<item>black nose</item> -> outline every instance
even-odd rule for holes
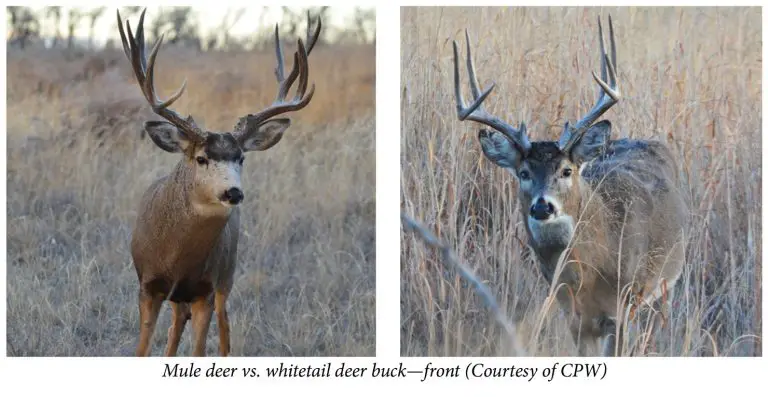
[[[225,192],[223,196],[224,200],[229,202],[231,205],[236,205],[243,201],[244,195],[241,189],[237,188],[230,188]]]
[[[554,214],[555,210],[553,205],[549,202],[540,197],[534,204],[530,209],[531,216],[532,216],[537,220],[545,220],[549,218]]]

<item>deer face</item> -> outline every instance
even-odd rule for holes
[[[618,101],[620,97],[614,66],[616,62],[616,53],[612,22],[609,16],[610,46],[610,55],[605,51],[601,24],[598,19],[601,60],[601,78],[593,71],[592,76],[601,88],[597,102],[588,113],[577,121],[572,128],[567,121],[558,142],[530,142],[523,121],[517,128],[488,112],[481,106],[495,85],[484,90],[480,89],[472,58],[469,33],[465,30],[467,46],[467,65],[473,102],[469,105],[465,104],[460,83],[459,52],[457,43],[453,41],[454,65],[454,91],[457,114],[460,120],[470,120],[487,125],[494,130],[480,130],[479,138],[484,154],[494,163],[508,170],[520,180],[519,201],[527,215],[527,225],[533,239],[540,245],[562,245],[568,242],[573,234],[574,218],[578,213],[582,183],[581,172],[588,161],[600,155],[610,135],[610,122],[604,121],[595,124],[596,120]]]
[[[197,125],[191,115],[185,118],[169,107],[182,96],[186,86],[186,79],[178,91],[163,101],[157,96],[154,85],[154,65],[164,36],[160,36],[147,58],[143,32],[144,10],[141,14],[135,36],[129,24],[125,30],[118,10],[117,16],[119,31],[124,51],[131,64],[138,84],[154,112],[168,121],[146,121],[144,128],[155,144],[167,152],[183,152],[187,160],[186,169],[191,169],[192,180],[186,179],[181,182],[192,184],[191,199],[197,205],[222,205],[226,207],[239,204],[245,197],[239,184],[244,152],[266,150],[277,144],[290,123],[288,118],[274,118],[279,115],[300,110],[308,105],[314,95],[314,83],[309,87],[308,76],[309,70],[308,57],[317,42],[322,24],[318,21],[313,34],[311,30],[312,20],[308,17],[306,41],[297,40],[298,48],[294,55],[294,65],[289,75],[285,75],[283,54],[277,29],[275,34],[277,66],[274,70],[278,85],[277,95],[271,105],[255,113],[240,117],[232,133],[216,133],[204,131]],[[293,99],[285,100],[294,82],[298,82]]]
[[[172,124],[164,121],[150,121],[145,124],[145,129],[155,144],[165,151],[175,153],[185,153],[187,167],[193,170],[193,184],[194,199],[197,203],[207,205],[221,205],[228,207],[237,205],[243,201],[244,195],[241,185],[241,174],[246,152],[267,150],[278,143],[290,123],[288,119],[274,119],[235,133],[220,133],[206,132],[203,142],[197,143]]]
[[[567,244],[573,233],[574,221],[578,216],[581,202],[583,181],[581,174],[588,162],[601,154],[610,133],[610,123],[605,120],[591,127],[578,142],[566,150],[561,149],[557,142],[549,141],[532,142],[527,152],[502,134],[491,130],[480,130],[479,139],[485,156],[495,164],[506,169],[517,178],[519,183],[518,201],[526,216],[527,226],[533,238],[539,245],[550,246],[561,246]]]

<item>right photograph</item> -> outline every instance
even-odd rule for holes
[[[401,7],[401,356],[762,356],[761,151],[762,18],[760,7]]]

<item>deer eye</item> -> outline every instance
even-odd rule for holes
[[[208,164],[208,160],[205,157],[199,156],[196,159],[197,163],[201,165],[206,165]]]
[[[524,170],[519,173],[519,178],[522,180],[526,180],[526,181],[530,179],[530,173],[526,170]]]
[[[562,172],[562,176],[565,177],[570,177],[572,174],[572,169],[570,168],[564,168]]]

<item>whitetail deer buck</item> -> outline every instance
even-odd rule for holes
[[[308,71],[308,57],[317,40],[322,25],[318,18],[316,30],[311,32],[312,20],[308,21],[306,47],[300,38],[292,70],[288,76],[284,75],[282,51],[277,26],[275,32],[277,64],[275,72],[279,86],[275,103],[260,112],[241,117],[232,132],[213,132],[201,130],[191,117],[184,118],[169,107],[183,94],[186,83],[165,102],[156,97],[154,83],[154,65],[163,37],[159,37],[147,60],[143,32],[144,10],[141,14],[135,36],[126,22],[127,38],[118,10],[117,17],[123,46],[145,98],[156,113],[168,121],[147,121],[143,127],[156,145],[168,152],[182,154],[181,159],[169,175],[156,180],[145,193],[140,204],[136,224],[132,235],[131,250],[139,281],[140,337],[136,353],[139,357],[150,354],[150,344],[162,303],[166,300],[171,302],[172,318],[165,355],[175,355],[187,321],[191,318],[194,334],[193,355],[204,356],[208,330],[215,308],[219,331],[219,353],[225,357],[230,351],[230,331],[226,303],[233,283],[239,235],[239,205],[244,199],[240,181],[245,152],[267,150],[279,142],[291,121],[286,118],[272,118],[278,115],[302,109],[310,102],[314,92],[314,84],[307,93]],[[286,95],[298,77],[298,85],[294,99],[286,101]]]
[[[610,121],[594,122],[620,99],[615,69],[616,53],[612,22],[609,15],[610,57],[605,51],[602,28],[598,19],[601,67],[601,77],[591,73],[601,89],[597,102],[582,119],[572,125],[566,122],[559,141],[529,141],[525,124],[521,122],[517,128],[486,112],[481,106],[495,85],[481,92],[475,73],[467,32],[467,65],[470,86],[474,102],[466,107],[461,93],[457,43],[453,41],[455,93],[458,119],[476,121],[494,129],[479,131],[479,140],[484,154],[490,161],[514,174],[519,182],[518,203],[526,219],[525,223],[530,245],[537,256],[542,274],[556,293],[557,300],[572,320],[570,329],[582,355],[587,355],[589,349],[599,353],[599,339],[603,341],[603,355],[620,353],[622,327],[630,306],[641,303],[652,305],[665,295],[665,300],[671,299],[671,292],[684,267],[684,238],[688,209],[678,189],[678,169],[671,152],[660,142],[629,139],[612,140]]]

